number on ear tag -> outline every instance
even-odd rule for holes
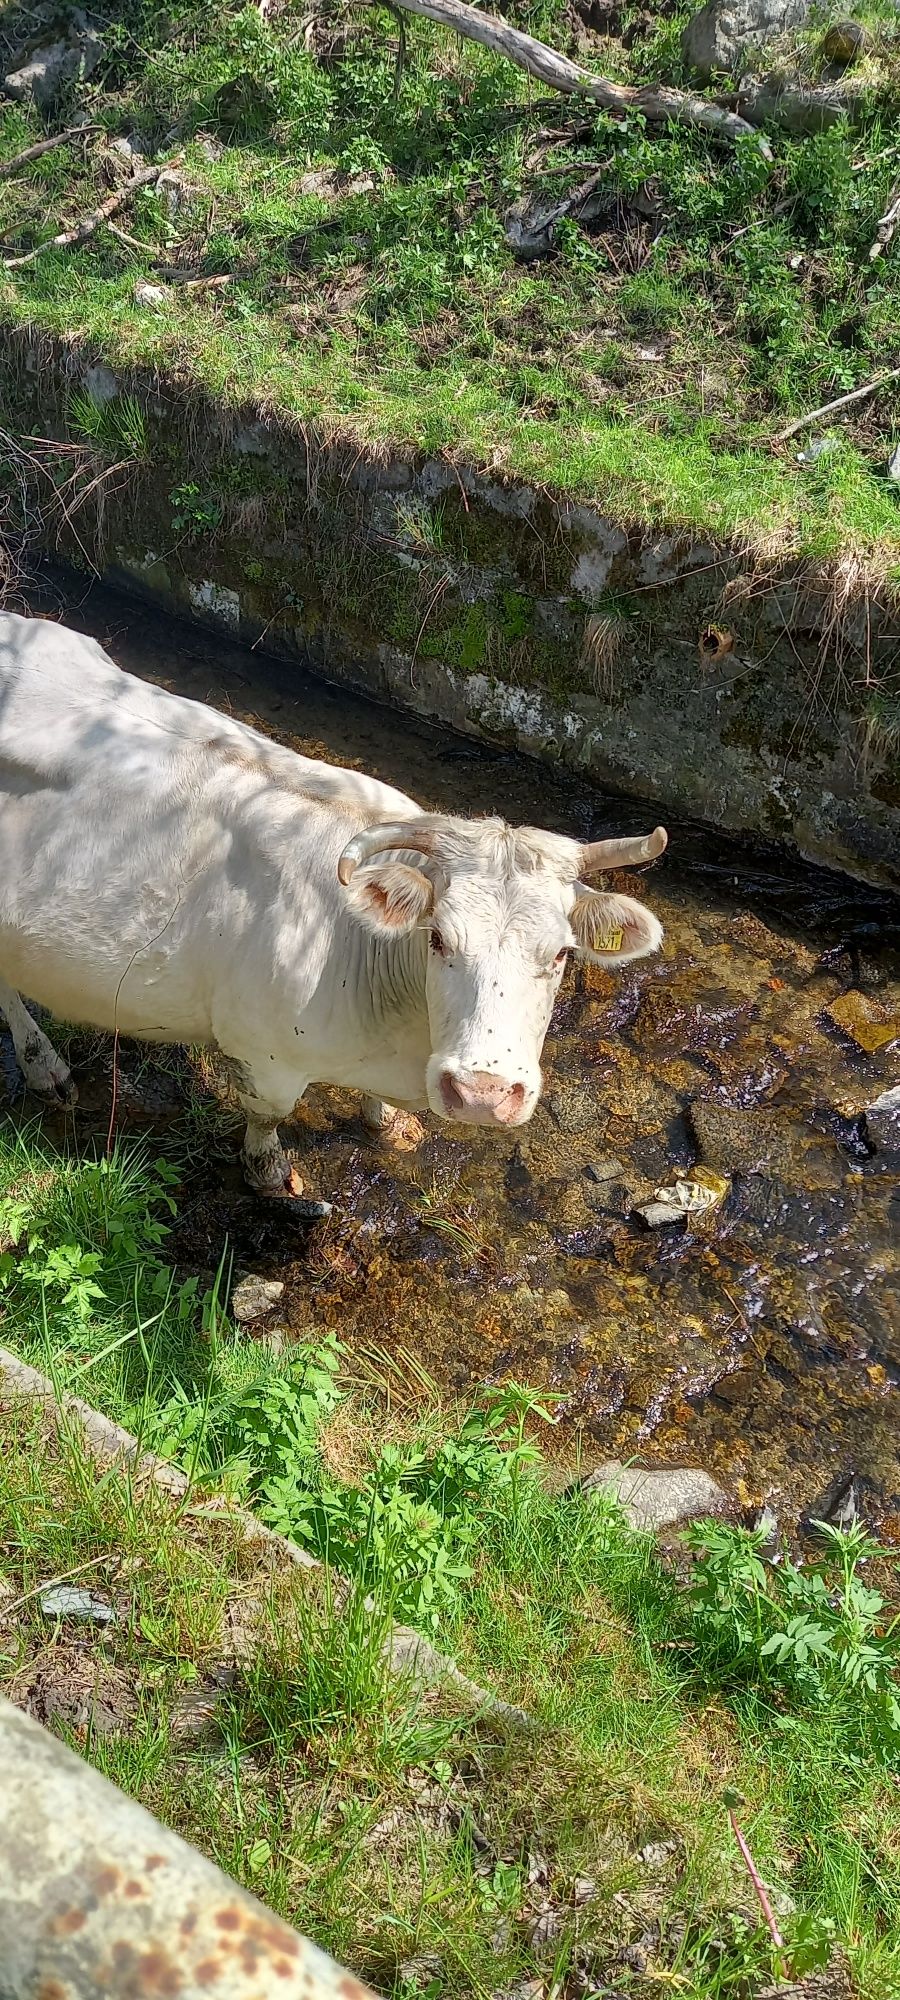
[[[595,945],[596,951],[613,954],[620,951],[623,938],[623,930],[621,928],[600,938]]]

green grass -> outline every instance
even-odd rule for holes
[[[595,1495],[552,1495],[540,1481],[535,1399],[515,1388],[467,1414],[427,1407],[401,1420],[339,1374],[329,1348],[268,1358],[227,1320],[225,1275],[205,1300],[168,1265],[166,1236],[185,1163],[155,1164],[130,1145],[95,1160],[62,1157],[6,1127],[0,1136],[0,1339],[188,1465],[194,1490],[181,1508],[92,1466],[70,1422],[53,1435],[38,1411],[7,1405],[0,1421],[0,1679],[115,1780],[384,1992],[484,1996],[535,1978],[546,1993],[675,1991],[702,2000],[754,1996],[790,1961],[799,1975],[831,1948],[830,1990],[886,2000],[900,1982],[900,1754],[890,1712],[897,1665],[895,1568],[857,1536],[833,1539],[813,1564],[762,1564],[753,1536],[716,1526],[671,1562]],[[390,1618],[412,1607],[471,1675],[535,1718],[533,1730],[511,1730],[386,1675],[380,1647]],[[195,1511],[202,1494],[223,1483],[345,1565],[355,1581],[339,1615],[326,1574],[309,1576],[241,1542],[233,1520]],[[114,1601],[119,1621],[101,1634],[46,1626],[35,1602],[36,1585],[61,1576],[90,1583]],[[735,1811],[778,1908],[786,1949],[775,1955],[735,1847],[728,1811]],[[184,1734],[185,1701],[208,1697],[207,1732]],[[246,1635],[227,1676],[220,1672],[236,1617]]]
[[[118,366],[152,366],[240,407],[249,402],[369,445],[454,453],[594,502],[622,521],[651,521],[824,561],[857,554],[882,574],[897,566],[898,494],[883,475],[893,440],[891,391],[860,406],[841,428],[845,446],[807,469],[769,440],[791,418],[897,364],[900,293],[898,242],[874,264],[867,254],[899,171],[893,96],[897,41],[891,19],[877,18],[861,122],[801,141],[776,138],[769,168],[753,138],[726,152],[686,129],[649,127],[543,99],[529,111],[525,81],[508,66],[421,23],[408,22],[399,72],[396,18],[386,11],[324,18],[309,49],[290,11],[267,25],[250,5],[215,12],[183,0],[166,14],[134,0],[106,30],[106,59],[79,97],[108,133],[132,132],[152,157],[177,123],[192,197],[173,214],[153,189],[140,194],[121,223],[145,253],[102,230],[84,248],[49,254],[0,281],[0,317],[85,341]],[[0,223],[8,249],[28,248],[97,199],[102,145],[47,155],[26,174],[0,184]],[[550,200],[585,176],[582,162],[607,162],[611,212],[594,226],[563,225],[553,256],[526,266],[513,260],[502,219],[521,196]],[[624,45],[604,44],[596,63],[637,81],[679,80],[679,12]],[[0,158],[12,155],[38,131],[34,117],[8,105],[0,109]],[[516,18],[566,41],[561,7],[517,7]],[[177,277],[193,270],[231,274],[225,294],[185,293]],[[135,279],[172,278],[162,307],[135,306]],[[639,189],[659,204],[651,222],[628,207]]]

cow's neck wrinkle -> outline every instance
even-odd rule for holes
[[[356,991],[366,999],[366,1010],[380,1024],[425,1007],[427,956],[427,932],[415,930],[396,937],[378,935],[368,931],[361,932],[364,954],[362,979]]]

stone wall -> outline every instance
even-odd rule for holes
[[[616,523],[586,506],[441,457],[414,459],[319,437],[288,421],[223,406],[155,378],[116,379],[102,362],[66,347],[7,333],[0,347],[1,420],[23,440],[38,435],[81,445],[73,491],[88,493],[75,512],[47,501],[46,472],[27,480],[42,545],[176,612],[464,732],[572,766],[615,788],[736,833],[761,836],[885,886],[900,884],[900,634],[887,606],[862,592],[842,603],[840,579],[784,561],[763,566],[733,547]],[[144,433],[131,460],[119,437],[133,438],[135,407]],[[104,414],[85,436],[83,395]],[[22,505],[8,471],[9,507]]]

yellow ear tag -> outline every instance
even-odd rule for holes
[[[596,950],[612,954],[618,952],[621,948],[624,931],[621,928],[604,936],[598,940],[595,946]]]

